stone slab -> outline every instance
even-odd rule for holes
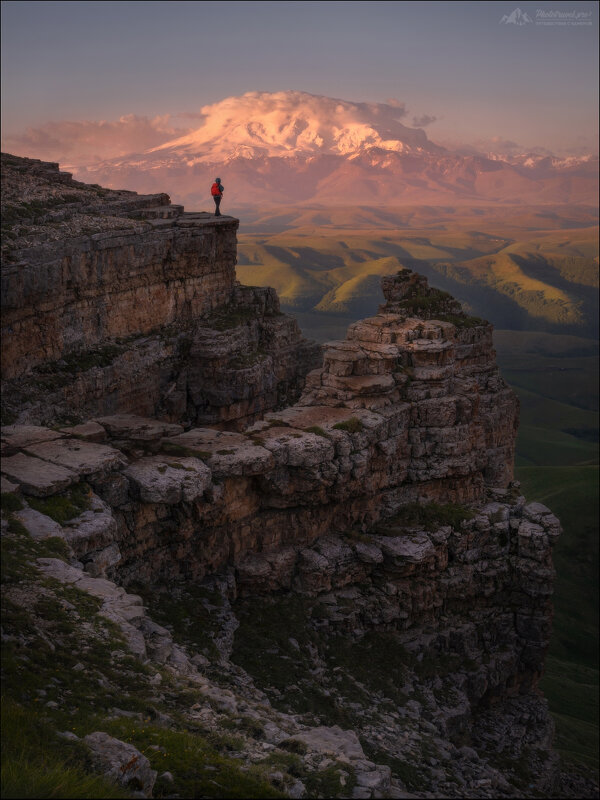
[[[106,445],[72,439],[64,439],[59,441],[42,442],[27,447],[25,451],[29,454],[69,469],[81,476],[85,476],[96,473],[102,473],[121,468],[127,464],[127,460],[121,452],[112,447]]]
[[[106,441],[107,435],[105,428],[100,425],[97,422],[89,421],[81,424],[60,429],[63,433],[83,439],[87,441],[98,442]]]
[[[202,454],[200,458],[208,457],[220,449],[228,449],[244,446],[248,444],[248,437],[243,434],[217,430],[210,428],[193,428],[193,429],[175,436],[166,436],[164,441]]]
[[[144,797],[151,797],[157,775],[156,771],[151,769],[150,763],[147,758],[132,745],[121,741],[103,732],[95,732],[84,737],[83,741],[90,750],[91,760],[96,770],[101,773],[109,780],[128,790],[134,785],[140,788],[138,794]]]
[[[187,448],[200,454],[215,476],[219,477],[236,476],[246,476],[262,474],[274,467],[275,462],[271,453],[247,436],[242,434],[202,428],[189,431],[176,437],[171,437],[164,440],[173,445]]]
[[[296,428],[275,426],[262,431],[259,435],[263,446],[272,453],[277,463],[294,467],[313,467],[320,464],[329,463],[333,460],[335,450],[331,441],[327,438],[315,433],[302,431]]]
[[[41,426],[27,425],[11,425],[0,428],[0,437],[3,447],[3,453],[9,454],[25,447],[30,444],[62,438],[64,434]]]
[[[263,427],[267,427],[272,419],[299,429],[304,429],[312,427],[319,427],[325,430],[340,422],[348,420],[348,410],[344,408],[336,408],[328,406],[293,406],[281,411],[270,413],[267,420],[258,423],[249,430],[260,432]]]
[[[124,470],[124,474],[136,487],[142,501],[152,503],[176,504],[183,501],[190,502],[200,498],[211,482],[211,471],[203,462],[195,458],[190,458],[170,456],[154,456],[141,459]]]
[[[18,483],[23,493],[39,497],[46,497],[63,491],[79,479],[76,472],[63,466],[58,465],[20,453],[12,456],[3,458],[1,470],[10,480]]]
[[[72,547],[77,556],[93,551],[104,549],[115,541],[117,533],[117,525],[109,506],[96,496],[92,495],[90,502],[90,508],[74,518],[64,523],[64,535],[67,541]]]
[[[327,727],[323,726],[301,732],[290,738],[304,742],[308,748],[327,755],[344,756],[348,759],[364,759],[365,755],[357,735],[353,730],[343,730],[337,726]]]
[[[401,536],[374,536],[374,540],[381,549],[385,557],[395,560],[405,561],[411,563],[419,563],[434,555],[435,548],[429,537],[424,533],[416,532],[414,533],[407,533]]]
[[[357,395],[370,394],[375,394],[387,391],[395,387],[395,380],[391,374],[380,374],[382,375],[349,376],[336,378],[336,384],[348,390]]]
[[[69,565],[60,559],[54,558],[39,558],[36,562],[43,573],[63,583],[76,583],[81,580],[83,576],[83,572],[75,567]]]

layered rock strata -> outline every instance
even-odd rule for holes
[[[488,323],[465,316],[452,299],[428,287],[424,279],[405,271],[383,282],[387,302],[375,317],[351,325],[347,340],[326,345],[323,368],[310,372],[301,400],[240,432],[194,427],[126,414],[99,415],[85,423],[56,429],[12,424],[2,429],[3,491],[20,494],[24,507],[13,515],[35,538],[60,537],[66,541],[79,580],[108,578],[171,593],[178,577],[181,587],[220,586],[219,622],[210,636],[237,681],[249,681],[283,713],[301,710],[306,696],[327,708],[312,720],[326,727],[342,718],[358,733],[371,761],[353,796],[377,797],[392,789],[404,791],[403,770],[419,764],[411,785],[450,796],[513,796],[524,788],[511,764],[527,762],[528,792],[550,792],[557,778],[557,761],[551,750],[552,722],[537,689],[551,632],[552,546],[560,532],[559,522],[544,505],[526,502],[511,479],[518,402],[497,372]],[[275,665],[265,678],[251,649],[264,647],[259,621],[274,606],[284,614],[287,645],[268,650]],[[144,622],[135,606],[128,635],[143,657]],[[296,662],[293,681],[274,686],[271,674],[286,674],[289,660]],[[387,650],[392,654],[390,680],[377,671]],[[72,509],[60,523],[51,517],[58,500]],[[343,659],[348,646],[353,650],[352,670]],[[293,615],[299,597],[303,614]]]
[[[512,476],[512,460],[517,419],[517,399],[500,377],[493,357],[490,325],[458,315],[451,320],[423,320],[386,306],[376,317],[352,325],[347,340],[327,345],[323,368],[309,373],[305,393],[296,405],[272,414],[243,433],[181,426],[123,415],[97,417],[91,429],[63,428],[60,439],[49,430],[16,426],[3,428],[4,472],[9,479],[20,482],[24,491],[48,496],[83,478],[114,511],[120,557],[112,572],[126,582],[133,575],[147,579],[181,574],[194,578],[238,560],[247,552],[257,553],[289,545],[308,544],[326,533],[356,528],[363,531],[409,502],[474,503],[483,500],[486,484],[505,488]],[[431,308],[437,296],[422,280],[402,272],[385,288],[388,295],[402,291],[405,303],[428,297]],[[44,464],[48,466],[48,487],[41,487],[35,482],[45,475]],[[77,554],[87,559],[83,539]],[[91,439],[96,441],[74,441],[73,436]]]
[[[205,213],[187,213],[163,194],[141,196],[131,192],[109,190],[76,182],[54,164],[3,156],[2,364],[4,416],[18,421],[48,424],[57,420],[84,420],[92,415],[128,412],[199,424],[219,424],[244,427],[265,412],[298,399],[305,374],[320,361],[320,347],[303,339],[295,321],[281,313],[273,290],[239,286],[235,276],[237,219]]]
[[[201,638],[222,653],[218,673],[226,666],[236,685],[249,685],[285,714],[305,710],[301,698],[314,696],[325,709],[302,720],[327,726],[342,719],[360,747],[350,760],[369,755],[369,781],[360,797],[384,797],[392,776],[373,764],[391,764],[396,788],[405,765],[413,787],[445,796],[485,797],[550,794],[556,778],[556,759],[551,752],[552,723],[537,688],[550,633],[553,572],[550,551],[561,530],[557,519],[540,503],[526,503],[514,483],[506,489],[487,489],[485,501],[470,508],[425,505],[434,512],[420,521],[400,514],[362,532],[326,533],[308,546],[298,542],[240,555],[205,579],[204,585],[222,597],[210,606],[220,616],[211,634]],[[3,491],[20,491],[24,507],[13,516],[35,538],[59,537],[67,542],[73,565],[42,558],[43,571],[102,597],[104,615],[117,622],[138,658],[161,658],[171,667],[193,674],[189,658],[166,631],[146,617],[141,600],[101,578],[120,573],[121,551],[128,546],[116,530],[123,515],[138,525],[128,533],[143,551],[146,519],[163,518],[162,537],[174,537],[166,557],[188,559],[169,511],[177,513],[180,524],[215,492],[215,467],[193,456],[156,454],[135,459],[132,447],[157,441],[156,434],[179,434],[163,424],[115,417],[101,419],[77,435],[98,438],[98,428],[114,437],[128,435],[129,465],[113,446],[31,427],[6,430]],[[54,475],[26,480],[24,458],[60,467],[72,487],[60,496],[76,501],[77,475],[84,475],[104,496],[89,494],[76,515],[60,524],[50,518],[57,489]],[[194,588],[195,580],[174,585],[171,572],[156,572],[150,585],[141,569],[130,577],[161,605],[162,590],[170,600],[183,587]],[[276,608],[287,633],[269,651],[267,678],[255,666],[264,660],[262,618]],[[235,714],[236,695],[200,680],[205,697]],[[510,767],[526,759],[529,786],[516,789]],[[323,727],[293,734],[314,747],[332,729]],[[213,430],[215,440],[240,436]],[[227,469],[228,452],[221,452],[221,468]],[[228,496],[232,509],[241,497]],[[277,674],[285,676],[283,683],[272,683]],[[202,654],[193,663],[208,664]]]

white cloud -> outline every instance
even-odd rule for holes
[[[425,133],[405,126],[399,120],[407,114],[405,106],[397,101],[385,103],[354,102],[296,91],[284,91],[272,93],[253,91],[238,97],[231,97],[202,108],[203,125],[188,134],[155,147],[155,151],[172,149],[218,160],[234,155],[267,156],[284,156],[297,152],[347,154],[365,147],[378,147],[391,150],[402,150],[408,147],[424,147],[428,145]]]
[[[142,152],[190,130],[189,124],[183,127],[177,125],[179,118],[168,114],[151,118],[130,113],[115,121],[52,121],[36,128],[29,128],[23,133],[4,136],[1,149],[14,154],[71,164],[87,164],[136,152]],[[202,118],[201,114],[188,113],[185,120]]]

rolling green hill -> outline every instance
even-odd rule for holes
[[[519,396],[521,404],[521,420],[517,442],[516,475],[527,498],[544,502],[560,518],[564,531],[555,548],[554,563],[557,575],[555,587],[555,615],[552,640],[542,687],[550,703],[557,727],[556,747],[564,758],[598,769],[598,519],[598,342],[575,337],[498,330],[494,335],[500,368]]]
[[[589,209],[540,209],[477,208],[451,213],[450,209],[407,208],[376,213],[363,208],[278,210],[272,213],[257,211],[240,227],[238,277],[245,283],[275,286],[284,308],[303,313],[338,314],[357,318],[370,315],[382,300],[377,277],[406,266],[426,274],[433,284],[453,294],[474,314],[489,319],[496,327],[593,336],[597,329],[598,245],[595,210]]]

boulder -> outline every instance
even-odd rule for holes
[[[157,775],[156,771],[151,769],[150,763],[147,758],[132,745],[121,741],[103,732],[95,732],[84,737],[83,741],[90,750],[91,760],[96,770],[108,779],[130,791],[140,792],[146,797],[151,797]]]
[[[307,730],[290,737],[289,741],[301,741],[311,750],[339,758],[341,756],[349,760],[354,759],[364,759],[365,755],[357,735],[353,730],[343,730],[338,726],[327,727],[323,726]]]
[[[183,427],[178,424],[164,422],[156,419],[143,417],[130,414],[117,414],[110,416],[98,417],[94,421],[113,438],[144,442],[155,441],[167,436],[174,436],[183,431]]]

